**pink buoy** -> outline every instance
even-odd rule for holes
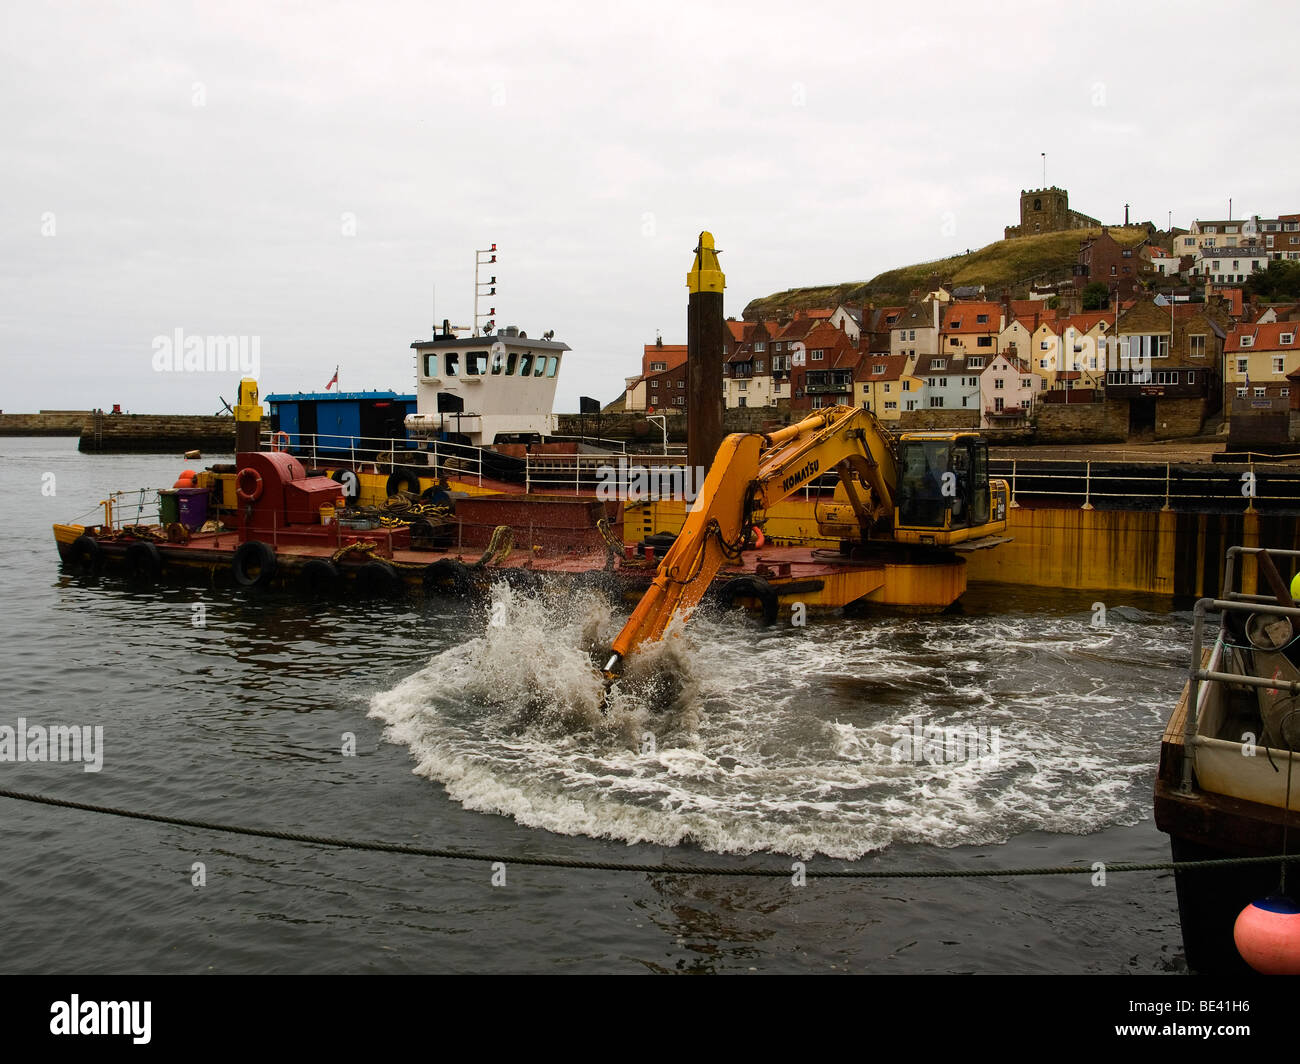
[[[1239,953],[1252,968],[1263,974],[1292,975],[1300,974],[1300,907],[1289,898],[1276,896],[1251,902],[1239,915],[1234,926],[1234,940]]]

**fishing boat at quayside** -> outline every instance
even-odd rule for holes
[[[1163,734],[1154,799],[1156,826],[1169,835],[1173,862],[1283,855],[1300,847],[1300,744],[1300,611],[1278,569],[1277,561],[1289,569],[1300,565],[1300,551],[1234,546],[1228,549],[1221,596],[1201,599],[1195,605],[1190,677]],[[1207,974],[1251,972],[1235,946],[1234,926],[1240,913],[1251,903],[1280,893],[1281,861],[1175,870],[1180,923],[1189,969]],[[1300,864],[1288,864],[1289,881],[1300,886]],[[1237,586],[1268,588],[1269,595],[1243,591]],[[1217,633],[1210,625],[1210,615],[1218,615]]]

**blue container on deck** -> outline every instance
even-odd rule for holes
[[[184,488],[176,490],[180,524],[192,531],[199,529],[208,520],[209,490],[205,488]]]

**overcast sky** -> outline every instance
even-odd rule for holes
[[[338,364],[343,388],[413,389],[412,341],[428,337],[434,319],[471,323],[474,249],[499,244],[497,320],[537,335],[550,328],[574,349],[560,383],[556,409],[574,410],[579,393],[614,399],[649,341],[685,342],[686,273],[699,230],[714,231],[727,277],[726,313],[738,315],[750,299],[790,286],[843,281],[985,245],[1017,218],[1019,190],[1047,181],[1068,188],[1072,207],[1110,222],[1122,219],[1123,205],[1161,225],[1234,214],[1300,212],[1296,9],[1292,4],[1000,3],[994,13],[976,4],[517,4],[7,3],[0,15],[0,358],[5,412],[112,405],[142,412],[215,412],[237,375],[155,371],[155,337],[233,335],[258,339],[263,392],[322,389]]]

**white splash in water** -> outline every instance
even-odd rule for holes
[[[502,585],[493,592],[505,623],[493,627],[490,603],[476,620],[482,633],[436,655],[424,668],[373,699],[370,714],[386,723],[386,738],[411,749],[417,773],[444,785],[450,797],[471,810],[504,815],[545,830],[669,846],[691,843],[716,852],[763,851],[854,858],[897,842],[949,845],[993,843],[1029,830],[1081,833],[1146,817],[1146,788],[1158,748],[1159,708],[1177,691],[1177,674],[1153,684],[1150,667],[1106,665],[1116,655],[1142,662],[1177,626],[1163,619],[1156,634],[1146,614],[1098,632],[1078,617],[1034,619],[944,617],[822,622],[802,629],[762,629],[703,611],[682,631],[633,655],[601,714],[602,680],[596,667],[621,623],[593,592],[551,591],[530,597]],[[997,761],[900,762],[892,752],[919,716],[934,727],[998,729]]]

